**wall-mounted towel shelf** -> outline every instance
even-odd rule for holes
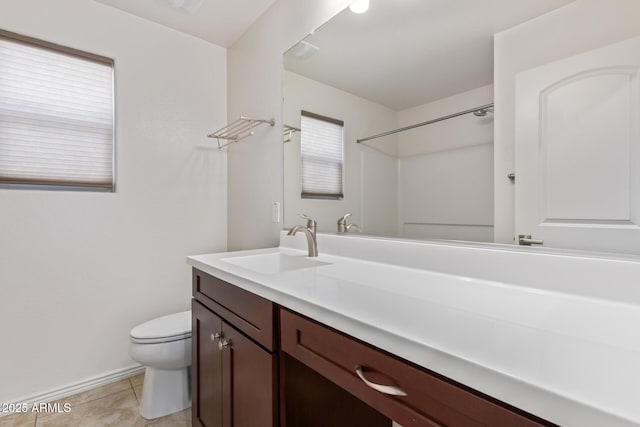
[[[275,124],[275,119],[260,119],[244,116],[240,116],[240,118],[213,133],[206,136],[217,139],[219,149],[223,148],[230,144],[234,143],[254,134],[252,129],[262,124],[269,124],[272,128]],[[225,143],[221,144],[220,139],[230,141]]]
[[[299,132],[300,132],[300,129],[289,125],[287,125],[285,123],[283,131],[284,143],[290,142],[294,133]]]

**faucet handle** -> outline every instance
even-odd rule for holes
[[[345,215],[338,219],[338,224],[346,224],[346,221],[348,217],[352,215],[352,213],[346,213]]]
[[[352,228],[354,232],[355,231],[359,232],[361,231],[360,227],[356,224],[353,223],[349,224],[347,222],[347,218],[352,215],[352,213],[348,213],[338,219],[337,223],[338,233],[340,234],[349,232]]]
[[[317,224],[317,222],[312,218],[303,213],[299,213],[298,215],[303,219],[307,220],[307,228],[314,229],[316,228]]]
[[[346,213],[345,215],[338,219],[337,224],[337,232],[341,234],[346,232],[349,230],[349,226],[347,224],[347,218],[353,214],[351,213]]]

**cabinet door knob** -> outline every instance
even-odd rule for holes
[[[220,340],[218,343],[218,347],[220,351],[221,351],[230,347],[231,345],[231,340],[224,339],[220,339]]]
[[[222,338],[222,334],[218,332],[214,332],[216,333],[211,334],[211,341],[215,342],[217,340]]]
[[[362,366],[356,366],[355,371],[359,378],[369,387],[379,392],[386,394],[398,396],[407,396],[407,393],[401,389],[397,387],[378,384],[371,382],[366,379],[364,375]]]

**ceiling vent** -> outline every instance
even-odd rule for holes
[[[168,2],[171,7],[185,11],[191,14],[195,13],[198,8],[203,4],[203,0],[168,0]]]
[[[307,59],[311,57],[317,53],[320,49],[320,48],[310,43],[303,40],[299,42],[290,49],[288,53],[289,53],[291,57],[302,60]]]

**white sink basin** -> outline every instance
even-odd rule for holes
[[[321,266],[331,264],[326,262],[315,260],[316,259],[300,256],[288,255],[280,253],[269,253],[267,254],[221,258],[220,260],[237,266],[263,274],[274,274],[289,271]]]

